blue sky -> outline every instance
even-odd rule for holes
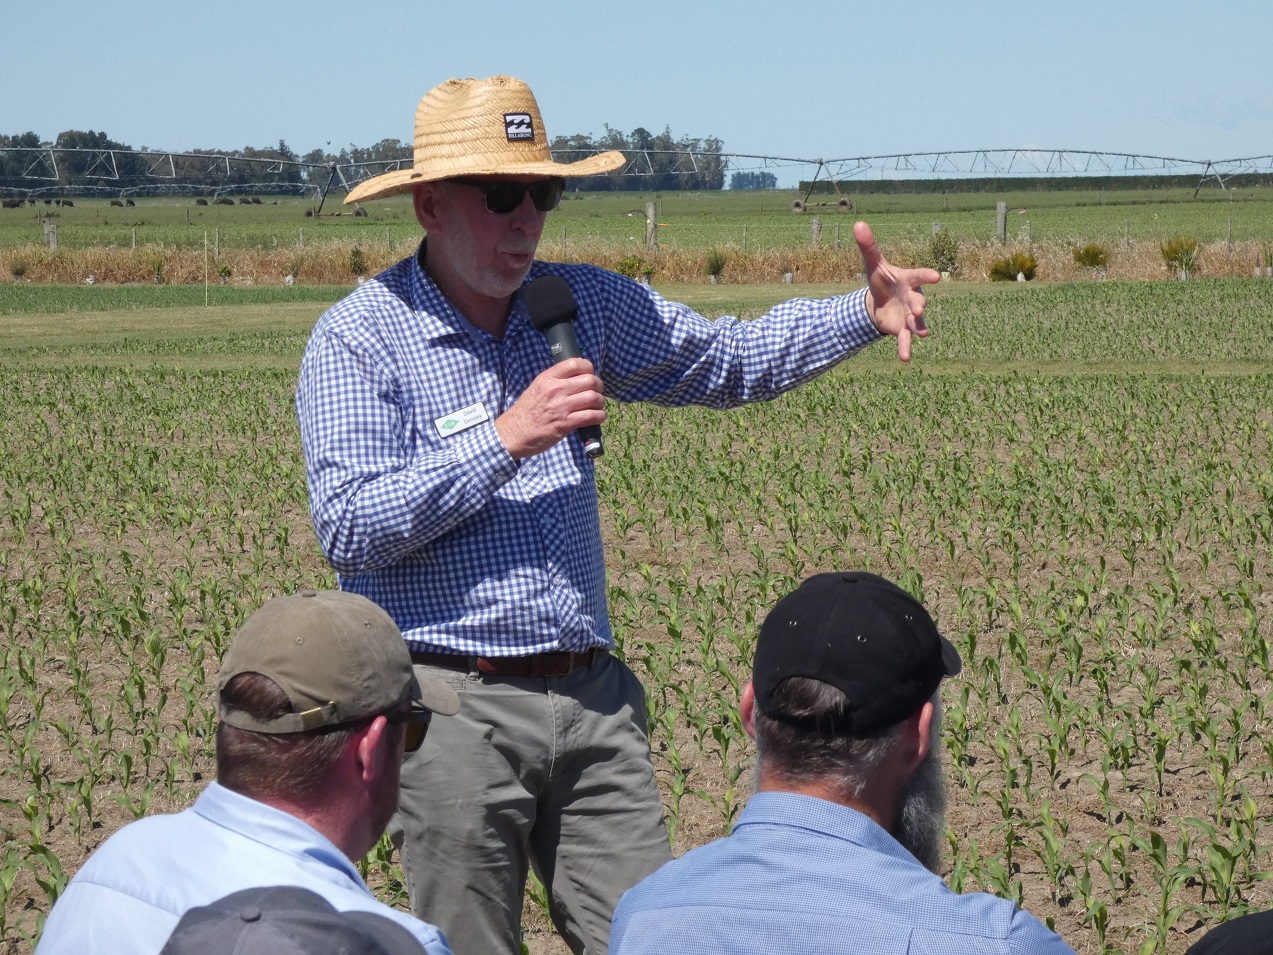
[[[34,131],[47,140],[67,128],[103,130],[118,142],[174,150],[271,146],[284,138],[295,151],[410,138],[415,105],[425,90],[450,77],[508,73],[526,80],[535,91],[550,134],[602,134],[604,126],[723,139],[726,152],[823,158],[915,151],[1031,147],[1119,151],[1202,160],[1273,154],[1273,2],[1236,0],[1218,7],[1174,0],[1037,3],[1032,0],[894,4],[812,0],[610,4],[573,0],[332,3],[211,0],[197,3],[43,0],[10,17],[0,67],[0,132]]]

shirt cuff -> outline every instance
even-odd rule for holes
[[[500,439],[492,421],[488,421],[455,435],[443,442],[455,461],[457,478],[462,484],[466,483],[463,494],[465,500],[487,500],[514,477],[520,465],[509,453]],[[420,487],[421,498],[430,498],[433,492],[429,488]],[[410,501],[413,507],[425,506],[422,499]]]
[[[834,327],[841,343],[846,351],[856,351],[888,336],[879,331],[869,317],[866,306],[867,289],[865,287],[838,299],[833,313],[835,321]]]

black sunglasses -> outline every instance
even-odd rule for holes
[[[432,711],[413,703],[411,709],[404,711],[391,712],[383,714],[390,724],[405,724],[405,752],[414,753],[420,748],[426,736],[432,716]]]
[[[494,214],[503,215],[511,213],[520,206],[526,194],[530,195],[534,207],[541,212],[548,212],[557,208],[564,190],[564,179],[549,179],[529,183],[460,178],[454,178],[449,181],[477,189],[483,193],[487,210]]]

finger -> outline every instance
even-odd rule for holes
[[[907,327],[903,327],[898,334],[898,351],[899,359],[904,362],[909,362],[911,355],[911,347],[912,335],[911,330]]]
[[[907,285],[913,288],[928,285],[937,285],[941,280],[941,273],[929,268],[903,270],[902,277]]]
[[[580,375],[563,382],[563,387],[566,394],[586,396],[599,406],[604,403],[604,391],[603,384],[600,379],[592,375]]]
[[[922,336],[927,334],[926,324],[923,317],[926,310],[926,297],[920,293],[914,292],[908,297],[908,308],[909,316],[908,323],[914,333]]]
[[[874,271],[880,264],[882,257],[875,240],[872,231],[867,223],[863,221],[859,221],[854,224],[853,231],[855,240],[858,245],[863,258],[865,268],[868,273]]]
[[[585,358],[568,358],[550,365],[541,375],[563,379],[583,375],[593,374],[594,369],[592,363]]]
[[[604,409],[588,408],[590,409],[580,409],[571,413],[567,420],[568,426],[566,434],[585,426],[603,424],[607,419],[607,415]]]
[[[589,389],[579,393],[574,396],[577,407],[587,408],[591,410],[599,410],[604,409],[605,403],[605,399],[599,390],[593,389]]]

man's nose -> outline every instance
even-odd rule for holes
[[[511,223],[516,227],[528,231],[532,231],[541,227],[543,214],[536,209],[529,192],[523,195],[521,202],[510,215]]]

